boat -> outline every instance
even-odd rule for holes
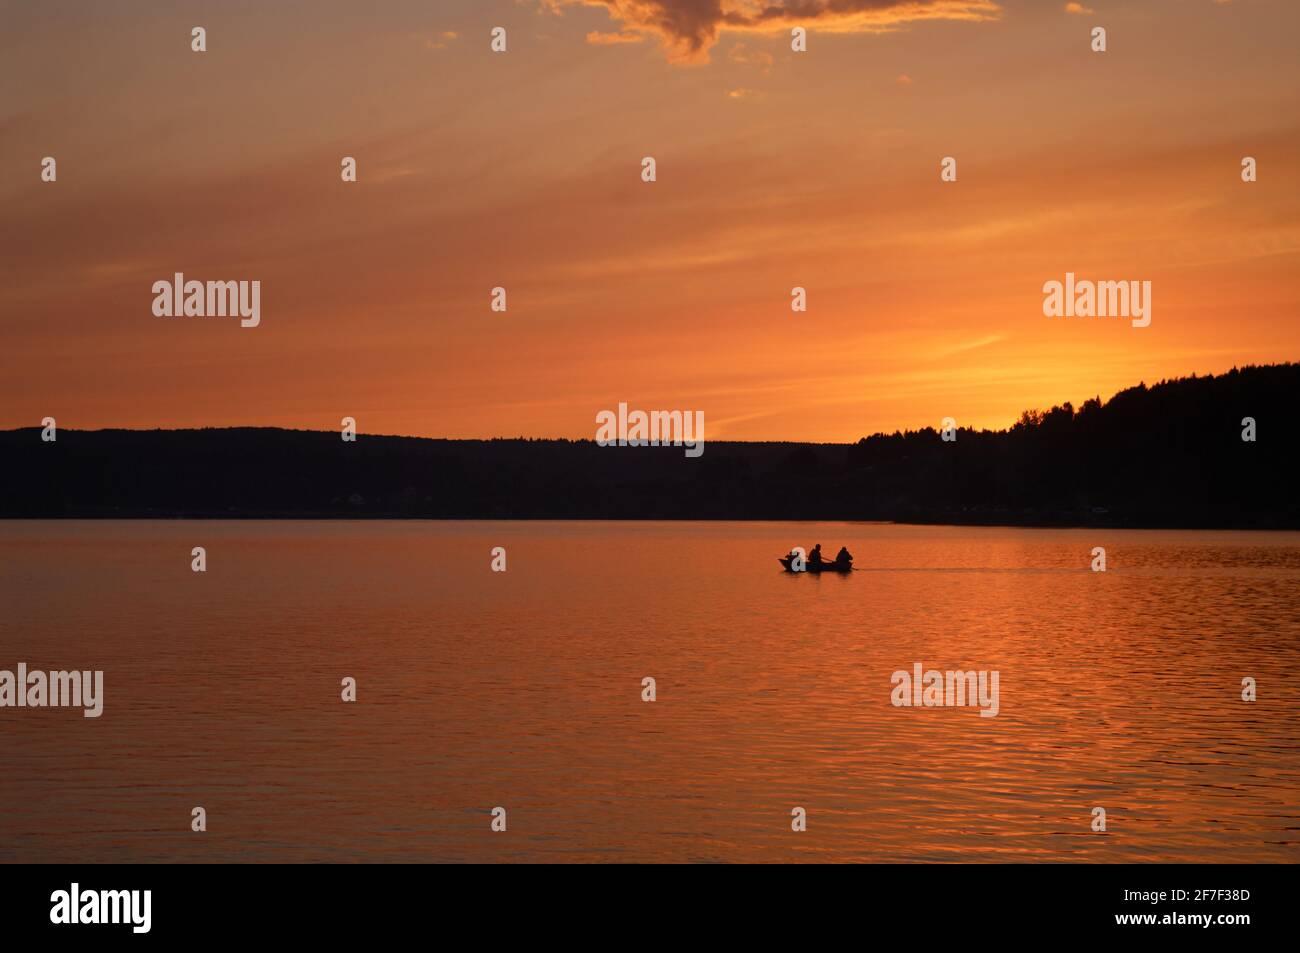
[[[836,573],[845,574],[852,571],[852,565],[830,562],[823,562],[815,566],[805,561],[805,571],[811,573]],[[779,561],[788,573],[797,571],[791,569],[792,557],[779,557]]]

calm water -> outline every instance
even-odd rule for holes
[[[996,529],[845,524],[597,523],[0,522],[0,668],[104,669],[106,709],[97,721],[70,709],[0,709],[0,861],[489,861],[508,860],[721,861],[1297,861],[1300,853],[1300,534]],[[999,670],[1000,714],[981,719],[976,708],[893,708],[890,675],[919,661],[929,668]],[[863,571],[842,578],[782,575],[775,556],[818,541],[831,552],[847,542]],[[1087,571],[1094,545],[1107,547],[1109,572]],[[508,547],[508,572],[489,571],[491,547]],[[207,808],[208,833],[190,833],[192,806]],[[190,549],[207,547],[208,573],[190,572]],[[342,677],[358,679],[358,702],[340,701]],[[489,811],[506,806],[508,831],[491,832]],[[1090,831],[1092,807],[1107,808],[1108,832]],[[1258,680],[1258,702],[1240,700],[1242,677]],[[792,807],[807,808],[807,832],[790,831]],[[658,701],[641,702],[642,677],[657,678]]]

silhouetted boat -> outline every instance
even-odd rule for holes
[[[839,573],[847,573],[853,570],[851,565],[828,562],[823,562],[817,565],[811,564],[805,560],[805,567],[804,571],[812,573],[828,572]],[[788,572],[795,572],[796,570],[791,569],[792,557],[779,557],[779,561]]]

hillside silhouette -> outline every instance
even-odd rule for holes
[[[11,518],[174,518],[780,519],[837,519],[989,524],[1300,528],[1296,465],[1286,421],[1295,419],[1300,363],[1238,368],[1222,375],[1185,378],[1129,388],[1109,399],[1028,411],[1006,431],[958,430],[956,442],[943,442],[935,429],[872,435],[852,444],[706,442],[703,457],[688,460],[680,447],[603,448],[590,441],[531,439],[455,440],[359,435],[355,443],[343,443],[338,433],[251,428],[150,431],[60,429],[55,443],[42,443],[39,427],[0,432],[0,516]],[[1243,417],[1257,421],[1257,441],[1241,440]]]

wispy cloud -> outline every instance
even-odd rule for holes
[[[932,356],[939,358],[945,358],[965,353],[997,343],[1006,339],[1006,334],[992,334],[968,341],[963,342],[935,351]]]
[[[644,35],[633,32],[620,32],[614,33],[591,31],[586,34],[586,43],[593,45],[611,45],[637,43],[644,41]]]
[[[451,43],[459,38],[459,34],[455,31],[442,31],[431,34],[412,34],[413,38],[419,42],[425,49],[438,50],[447,49]]]

